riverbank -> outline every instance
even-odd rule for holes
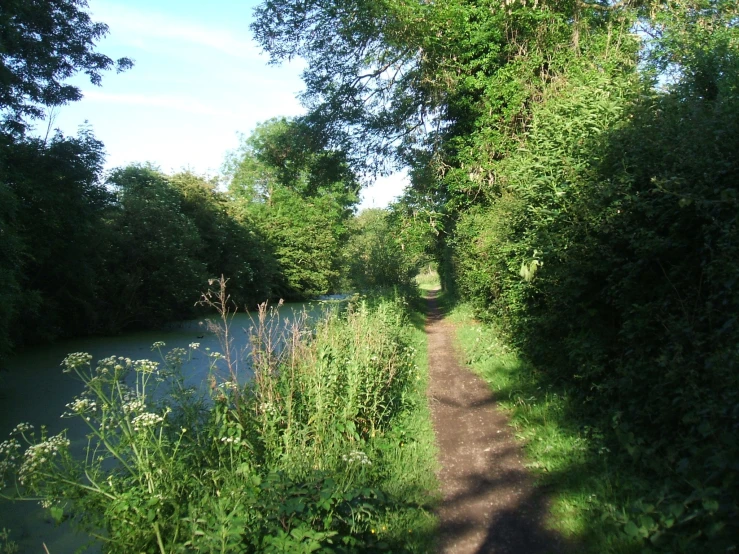
[[[53,515],[76,522],[93,535],[105,529],[106,552],[165,551],[177,545],[228,552],[275,551],[286,548],[388,548],[393,551],[428,552],[435,522],[430,510],[435,494],[433,435],[430,427],[424,389],[427,377],[422,317],[409,309],[407,299],[388,296],[360,299],[342,314],[331,314],[311,331],[294,318],[279,343],[271,341],[279,324],[265,315],[251,334],[254,378],[245,388],[235,384],[224,356],[195,344],[172,350],[159,345],[164,356],[158,366],[124,359],[92,367],[86,357],[67,358],[66,370],[80,374],[87,391],[67,408],[90,425],[96,456],[83,461],[69,454],[64,435],[54,440],[60,451],[35,472],[15,466],[26,487],[52,505]],[[178,371],[197,355],[208,358],[212,371],[211,403],[178,387]],[[167,379],[177,392],[156,397],[147,394],[160,378]],[[135,375],[136,386],[118,390],[122,374]],[[83,471],[89,476],[82,482],[71,478]]]

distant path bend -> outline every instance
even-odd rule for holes
[[[436,303],[436,290],[428,300],[429,308],[426,330],[428,337],[430,377],[429,394],[441,465],[440,477],[443,499],[438,514],[440,521],[440,540],[438,552],[446,554],[498,553],[523,554],[546,554],[563,552],[558,536],[544,527],[548,502],[534,486],[532,480],[522,464],[522,451],[512,435],[505,416],[497,409],[489,387],[483,380],[459,364],[454,349],[454,327],[443,320]]]

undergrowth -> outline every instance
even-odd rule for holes
[[[466,355],[467,363],[489,383],[499,404],[510,416],[518,438],[524,442],[529,468],[552,497],[550,525],[588,552],[607,553],[693,552],[699,543],[703,552],[736,552],[736,541],[731,532],[730,506],[724,506],[721,499],[725,489],[687,477],[682,485],[673,482],[680,469],[670,467],[668,460],[640,458],[641,451],[633,451],[620,435],[619,413],[608,415],[607,406],[599,411],[584,403],[578,392],[548,376],[546,370],[526,362],[502,337],[493,325],[474,322],[469,305],[456,306],[446,298],[449,317],[459,322],[458,339]],[[644,470],[644,461],[649,461],[654,468],[650,471]]]
[[[84,393],[69,404],[67,416],[83,419],[89,429],[89,444],[82,458],[72,455],[66,433],[50,437],[43,428],[37,434],[29,424],[20,424],[0,449],[5,496],[40,500],[57,520],[67,519],[103,543],[104,552],[430,552],[435,522],[431,509],[436,497],[433,436],[425,395],[427,371],[424,337],[405,299],[399,295],[356,299],[344,311],[334,310],[312,329],[303,318],[284,322],[262,305],[251,339],[249,362],[254,377],[244,386],[237,379],[240,361],[231,348],[228,330],[230,303],[223,287],[203,298],[221,311],[223,353],[210,352],[211,376],[207,392],[184,388],[181,373],[198,344],[164,353],[162,342],[152,348],[163,354],[161,362],[110,357],[93,365],[90,355],[79,353],[66,357],[63,370],[77,375],[85,385]]]

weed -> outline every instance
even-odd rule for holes
[[[203,298],[222,313],[223,353],[207,352],[211,363],[209,386],[200,391],[183,387],[182,371],[199,345],[163,352],[164,343],[154,344],[162,361],[105,358],[95,364],[87,353],[70,354],[63,362],[63,370],[76,375],[85,385],[83,393],[69,404],[66,416],[81,419],[89,428],[89,441],[83,458],[73,456],[66,433],[54,436],[21,423],[0,447],[0,470],[11,487],[4,495],[41,501],[58,520],[66,519],[102,542],[105,552],[289,552],[389,550],[395,552],[427,552],[435,518],[429,512],[434,499],[433,442],[424,393],[426,379],[419,332],[408,324],[407,304],[401,297],[360,299],[343,311],[330,311],[315,327],[308,327],[306,316],[283,322],[265,304],[258,309],[248,359],[241,359],[231,350],[229,336],[230,306],[223,279],[218,289]],[[247,362],[255,377],[241,386],[236,374]]]

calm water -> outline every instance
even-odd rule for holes
[[[207,348],[219,352],[224,352],[215,334],[207,330],[200,319],[181,323],[162,330],[132,333],[111,337],[96,337],[64,341],[24,352],[7,360],[0,375],[0,443],[19,421],[31,423],[36,429],[45,424],[52,435],[69,428],[69,438],[81,448],[86,443],[84,429],[73,420],[60,418],[66,404],[82,391],[81,383],[71,375],[62,373],[60,364],[67,354],[74,352],[89,352],[95,360],[113,355],[139,359],[159,360],[161,356],[150,348],[155,341],[165,341],[164,353],[174,347],[187,348],[190,343],[200,343],[200,350],[185,368],[186,382],[192,385],[201,385],[208,374],[209,360],[203,351]],[[11,530],[13,540],[19,543],[21,553],[44,553],[44,543],[50,554],[63,554],[75,552],[87,540],[75,534],[67,525],[57,526],[36,502],[11,502],[0,499],[0,529],[7,528]],[[285,304],[279,308],[279,325],[284,327],[305,311],[312,320],[320,316],[330,304],[322,301],[303,304]],[[232,351],[243,355],[248,345],[248,333],[253,323],[248,314],[235,314],[230,326],[233,339]],[[249,379],[248,368],[242,362],[240,380]],[[100,552],[98,545],[83,552]]]

